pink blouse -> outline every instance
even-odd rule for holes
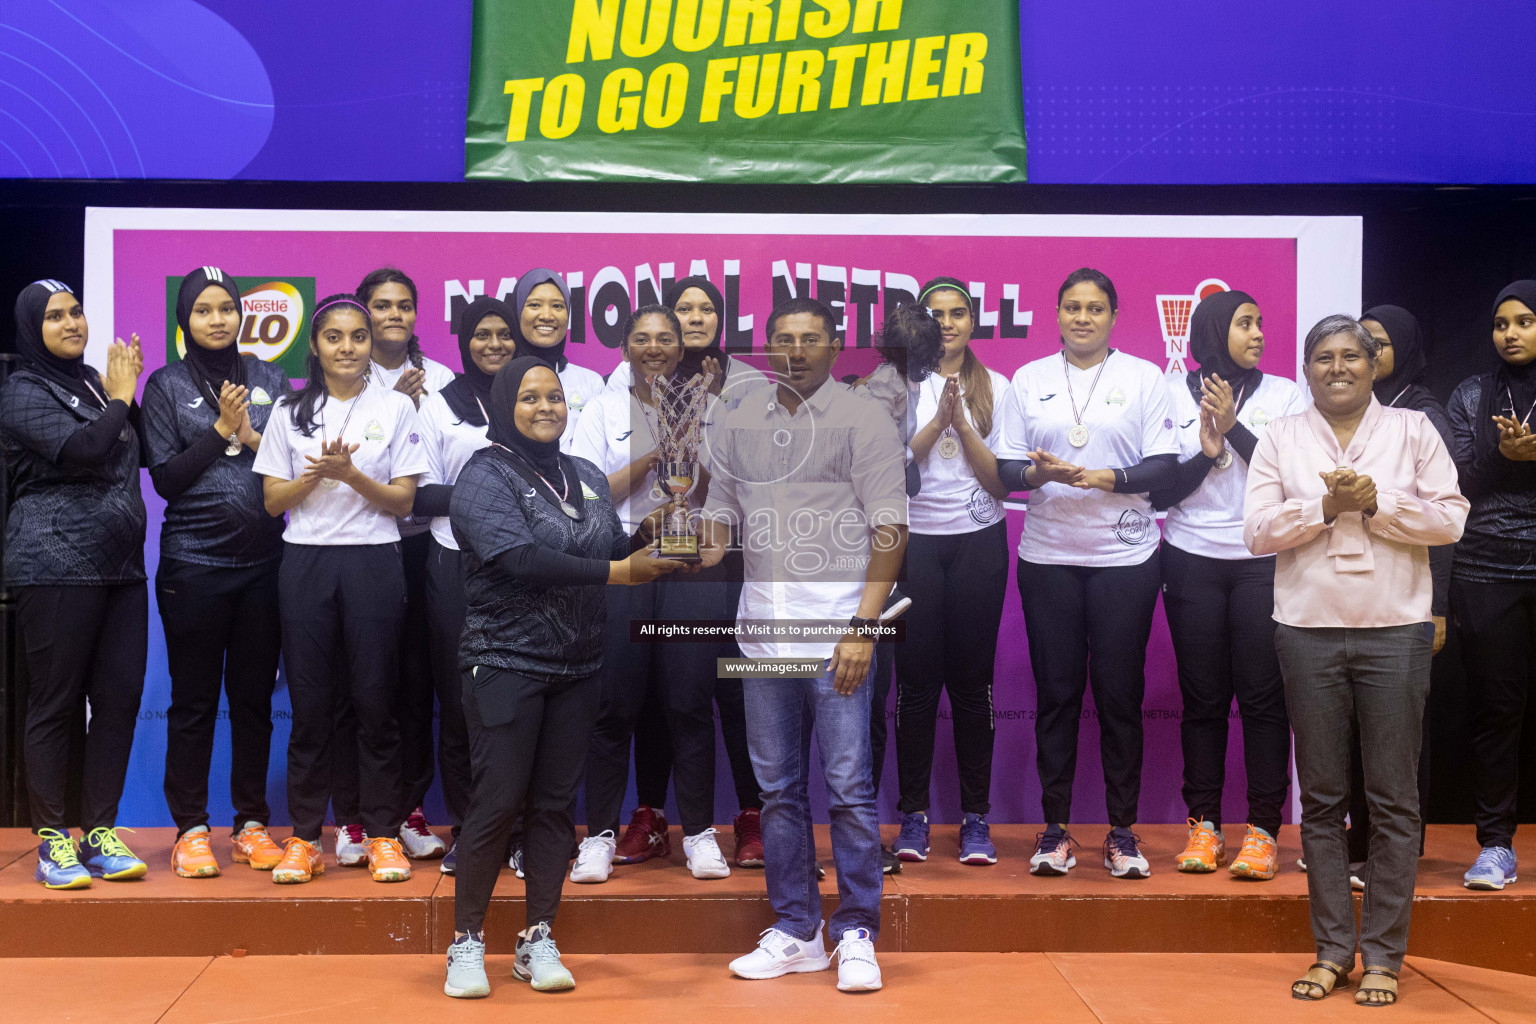
[[[1244,511],[1244,542],[1254,555],[1277,554],[1274,620],[1294,627],[1388,627],[1430,620],[1432,588],[1427,546],[1453,543],[1461,537],[1470,504],[1459,492],[1455,465],[1436,429],[1421,412],[1384,407],[1373,397],[1347,451],[1341,452],[1332,428],[1315,408],[1271,422],[1259,440],[1249,469]],[[1370,477],[1376,486],[1378,511],[1368,519],[1359,512],[1340,513],[1331,525],[1323,521],[1322,501],[1328,490],[1320,474],[1343,467]]]

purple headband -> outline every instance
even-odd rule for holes
[[[317,317],[325,310],[333,306],[345,304],[353,305],[364,313],[366,318],[371,324],[371,315],[366,307],[361,303],[353,299],[336,299],[318,308],[312,316],[312,320]]]

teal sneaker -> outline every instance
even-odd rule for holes
[[[88,888],[91,884],[91,874],[79,861],[74,841],[67,832],[44,828],[37,833],[40,840],[35,879],[48,889],[67,890]]]
[[[98,827],[90,832],[81,843],[84,864],[91,876],[110,881],[122,881],[140,878],[147,874],[147,865],[133,854],[119,836],[117,827]]]
[[[550,936],[549,922],[541,922],[519,934],[515,949],[514,974],[518,979],[530,982],[533,990],[543,992],[569,990],[575,987],[574,979],[562,963],[555,942]]]
[[[458,938],[451,944],[447,953],[447,973],[444,989],[446,995],[456,998],[482,998],[489,995],[490,988],[484,966],[485,946],[482,935],[468,934]]]

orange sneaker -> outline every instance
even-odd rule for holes
[[[174,872],[177,876],[188,878],[213,877],[220,874],[220,869],[210,846],[210,834],[205,828],[183,834],[174,845],[171,858]]]
[[[283,859],[284,852],[271,837],[265,826],[255,826],[244,829],[233,838],[233,846],[232,859],[238,863],[249,863],[253,869],[266,871],[275,869]]]
[[[314,877],[323,873],[324,865],[319,845],[309,843],[297,837],[293,836],[284,841],[282,860],[273,868],[272,881],[278,884],[290,884],[307,883]]]
[[[398,839],[391,837],[375,837],[368,840],[368,864],[373,880],[380,882],[399,882],[409,879],[411,874],[410,866]]]
[[[1278,861],[1277,844],[1274,840],[1250,825],[1246,831],[1239,855],[1229,867],[1229,871],[1235,875],[1255,880],[1270,880],[1277,874]]]
[[[1177,857],[1177,870],[1188,873],[1212,873],[1227,860],[1224,838],[1219,832],[1207,826],[1202,822],[1190,817],[1187,821],[1189,828],[1189,837],[1185,850]]]

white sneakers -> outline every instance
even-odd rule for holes
[[[362,825],[357,824],[336,825],[336,841],[335,858],[338,866],[362,866],[368,864],[368,837]]]
[[[729,969],[734,975],[751,980],[766,980],[792,973],[818,972],[831,968],[831,958],[824,949],[821,925],[811,942],[804,942],[774,928],[763,931],[756,950],[731,962]],[[847,929],[834,953],[839,959],[838,990],[848,992],[877,991],[883,986],[869,929]]]
[[[589,837],[581,841],[576,861],[570,873],[570,880],[574,883],[582,883],[593,884],[606,882],[612,873],[613,857],[617,844],[614,831],[608,830],[596,836]]]
[[[413,860],[420,860],[442,858],[446,853],[448,848],[446,843],[431,830],[423,815],[421,807],[416,807],[401,825],[398,836],[406,856]]]
[[[688,868],[696,879],[720,879],[729,877],[730,869],[718,846],[715,829],[711,827],[696,835],[683,838],[683,846]]]
[[[882,986],[881,974],[875,955],[871,933],[868,929],[858,928],[844,931],[840,942],[834,953],[839,959],[838,980],[838,990],[848,992],[878,991]]]

